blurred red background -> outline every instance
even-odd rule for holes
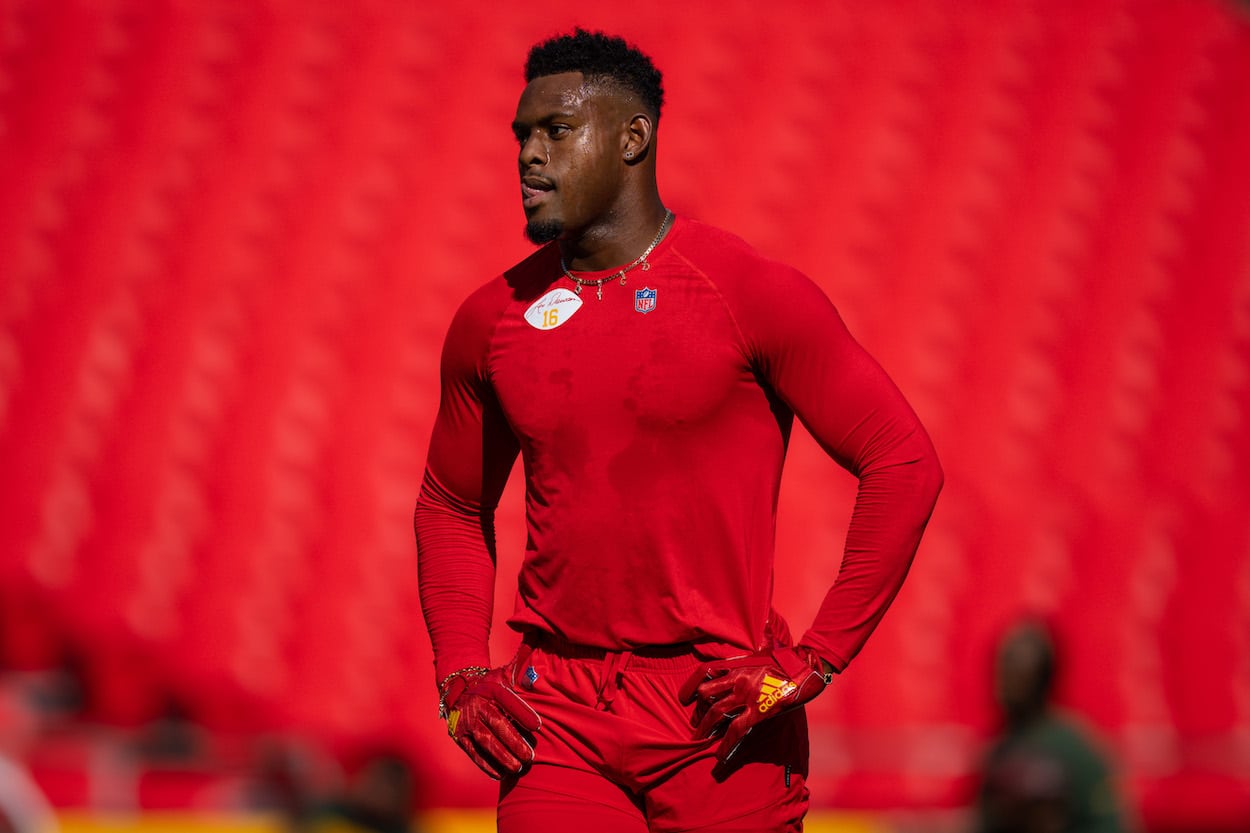
[[[1038,613],[1056,624],[1065,652],[1059,699],[1085,715],[1117,756],[1135,809],[1154,829],[1243,829],[1250,812],[1250,20],[1244,6],[1213,2],[983,2],[589,4],[562,1],[497,10],[412,2],[0,1],[0,665],[21,672],[70,664],[83,677],[91,719],[108,727],[143,727],[175,707],[220,738],[293,732],[336,751],[386,739],[420,759],[428,804],[490,804],[494,791],[441,735],[429,648],[417,603],[410,518],[436,403],[437,352],[452,311],[472,289],[526,254],[509,127],[529,45],[578,24],[622,34],[647,50],[665,73],[668,101],[659,132],[661,192],[674,210],[726,227],[817,280],[926,420],[945,464],[948,483],[908,583],[866,651],[811,710],[817,807],[946,808],[965,802],[981,746],[995,725],[988,666],[995,638],[1019,614]],[[779,606],[801,631],[833,578],[855,484],[797,431],[783,489],[777,564]],[[501,508],[497,620],[509,611],[524,522],[516,481]],[[83,802],[86,789],[44,775],[55,801]],[[496,660],[505,659],[516,636],[496,628]]]

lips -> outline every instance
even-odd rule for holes
[[[521,179],[521,191],[524,205],[529,206],[534,204],[541,200],[544,195],[554,189],[554,185],[548,180],[538,177],[528,176]]]

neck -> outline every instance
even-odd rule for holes
[[[1007,715],[1006,723],[1010,730],[1018,732],[1025,730],[1042,721],[1048,714],[1048,709],[1043,705]]]
[[[599,271],[623,266],[638,257],[655,239],[668,212],[657,196],[643,207],[631,210],[580,232],[563,237],[559,243],[562,258],[568,268],[578,271]]]

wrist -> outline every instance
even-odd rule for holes
[[[488,673],[490,669],[484,666],[472,665],[452,672],[443,678],[438,684],[439,694],[439,718],[446,720],[450,709],[469,686],[478,679]]]
[[[801,653],[811,670],[820,676],[826,686],[832,684],[832,679],[837,670],[831,663],[820,656],[815,649],[800,644],[794,649]]]

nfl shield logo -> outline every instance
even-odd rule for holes
[[[635,310],[640,313],[648,313],[656,307],[657,290],[645,287],[635,291]]]

